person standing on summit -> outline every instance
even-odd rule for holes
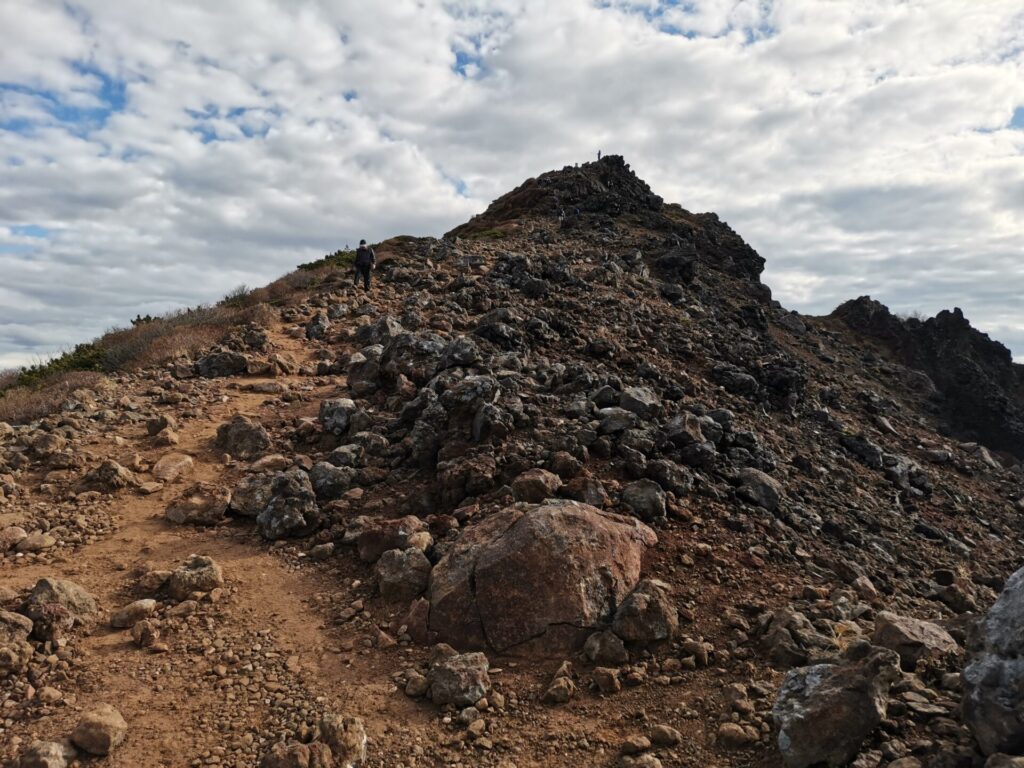
[[[366,240],[361,240],[356,251],[354,264],[355,270],[355,283],[357,286],[361,277],[365,290],[370,290],[371,274],[376,262],[375,254],[372,248],[366,245]]]

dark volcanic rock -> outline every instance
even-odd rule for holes
[[[943,411],[952,426],[965,437],[980,440],[990,447],[1006,451],[1024,459],[1024,365],[1014,363],[1009,349],[972,327],[959,308],[942,312],[928,320],[902,319],[892,314],[884,305],[865,296],[842,304],[832,314],[855,331],[884,343],[900,363],[926,374],[942,394]]]

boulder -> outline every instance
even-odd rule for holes
[[[562,484],[562,480],[558,475],[546,470],[534,468],[523,472],[514,479],[511,485],[513,497],[516,501],[535,503],[541,503],[547,499],[555,497]]]
[[[321,526],[323,519],[308,473],[298,468],[292,469],[275,475],[272,482],[272,496],[268,504],[257,516],[257,525],[264,538],[272,540],[289,537],[307,536]]]
[[[438,705],[451,704],[460,707],[473,705],[490,692],[489,663],[485,655],[478,652],[460,654],[448,645],[441,643],[432,649],[429,671],[427,676],[429,697]]]
[[[463,649],[489,647],[497,651],[563,655],[575,650],[586,637],[611,619],[613,609],[639,581],[642,553],[658,541],[653,531],[635,519],[603,512],[593,507],[568,501],[539,505],[517,504],[493,515],[462,534],[432,572],[430,586],[430,627],[441,640]]]
[[[118,710],[110,704],[101,704],[82,715],[71,735],[71,740],[74,745],[91,755],[102,756],[108,755],[114,748],[122,742],[127,734],[128,725]]]
[[[396,549],[385,551],[377,562],[375,570],[381,595],[387,602],[407,602],[424,592],[429,582],[431,563],[420,549],[412,547],[402,550]]]
[[[37,741],[32,743],[22,751],[16,768],[65,768],[77,755],[71,744],[49,741]]]
[[[84,487],[105,492],[112,492],[131,487],[137,487],[140,483],[135,474],[112,459],[108,459],[85,475],[82,483]]]
[[[341,398],[322,401],[319,410],[319,420],[325,432],[337,435],[342,435],[348,430],[351,416],[357,409],[355,402],[348,398]]]
[[[171,597],[177,600],[186,600],[195,592],[208,592],[224,584],[223,572],[220,566],[211,557],[196,555],[191,555],[184,564],[172,572],[167,582],[168,591]]]
[[[247,517],[257,517],[267,506],[273,496],[273,475],[265,473],[248,474],[240,480],[231,493],[230,509],[237,514]]]
[[[775,511],[778,507],[783,494],[782,484],[762,471],[752,468],[743,468],[739,474],[740,484],[738,491],[740,497],[769,511]]]
[[[116,628],[130,628],[140,621],[146,619],[153,614],[157,606],[156,600],[152,599],[142,599],[134,602],[117,611],[111,616],[110,623],[111,627]]]
[[[240,414],[234,416],[231,420],[219,426],[217,432],[215,440],[215,446],[236,459],[251,460],[257,458],[267,452],[271,445],[271,440],[267,430],[257,421]]]
[[[174,523],[196,525],[216,525],[224,519],[231,501],[231,492],[225,488],[209,483],[196,483],[185,489],[165,510],[165,517]]]
[[[28,537],[28,533],[19,526],[9,526],[0,530],[0,554],[14,548]]]
[[[778,745],[787,768],[806,768],[821,765],[837,768],[845,767],[856,757],[864,741],[886,716],[888,692],[891,684],[900,677],[898,654],[888,649],[875,649],[861,660],[842,664],[823,664],[791,670],[785,678],[772,711],[774,721],[778,729]]]
[[[57,606],[65,611],[74,620],[83,621],[94,615],[99,610],[95,598],[79,585],[69,580],[54,578],[43,578],[36,583],[20,611],[34,622],[49,619],[48,606]]]
[[[648,387],[630,387],[623,390],[619,398],[619,407],[635,414],[642,419],[646,419],[655,415],[660,409],[661,403],[656,393]]]
[[[200,376],[206,378],[225,377],[245,373],[249,364],[249,358],[242,353],[225,350],[210,353],[198,359],[195,365],[196,373]]]
[[[317,312],[308,322],[305,327],[305,335],[308,340],[316,340],[325,338],[330,328],[330,323],[326,315],[321,312]]]
[[[333,754],[335,768],[357,768],[363,764],[366,759],[367,736],[363,721],[356,717],[344,717],[340,715],[328,713],[318,722],[319,740],[329,746]]]
[[[629,659],[628,652],[621,637],[609,630],[602,630],[591,634],[584,643],[583,652],[589,661],[596,665],[615,666],[627,663]]]
[[[661,581],[652,579],[643,579],[617,608],[612,625],[612,631],[624,641],[631,643],[644,644],[670,640],[677,634],[679,625],[678,612],[671,599],[669,585]]]
[[[982,752],[987,755],[997,753],[1024,754],[1024,567],[1014,573],[1006,582],[1000,595],[979,626],[979,646],[961,675],[964,694],[962,708],[963,720],[972,730]]]
[[[268,752],[263,755],[259,762],[259,768],[332,768],[334,764],[332,752],[329,746],[320,742],[306,744],[295,742],[278,742],[273,745]]]
[[[338,499],[350,488],[356,479],[358,472],[353,467],[339,466],[326,462],[319,462],[311,468],[309,475],[312,486],[317,499],[324,501],[329,501]]]
[[[170,453],[161,457],[152,468],[152,476],[164,482],[172,482],[193,472],[194,462],[191,456],[177,453]]]
[[[365,524],[356,535],[355,540],[359,557],[364,562],[371,563],[376,562],[385,551],[395,549],[404,550],[410,545],[410,541],[418,534],[426,534],[427,526],[424,521],[412,515],[408,515],[397,519],[369,521],[364,518]]]
[[[899,654],[903,671],[913,671],[919,660],[931,657],[939,658],[948,654],[954,654],[959,650],[959,646],[949,633],[934,623],[909,617],[905,617],[882,611],[876,617],[872,642],[876,645],[891,649]]]
[[[19,674],[25,671],[32,658],[34,650],[28,639],[33,629],[33,624],[32,620],[20,614],[6,611],[0,611],[0,678],[10,674]]]
[[[645,521],[652,521],[666,516],[666,495],[659,484],[649,479],[642,479],[626,485],[622,492],[622,503],[629,507],[636,516]]]

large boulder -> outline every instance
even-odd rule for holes
[[[289,537],[307,536],[318,528],[323,520],[310,479],[306,472],[297,467],[274,476],[272,487],[273,494],[268,504],[257,517],[257,525],[264,538],[272,540]]]
[[[872,640],[874,644],[896,651],[900,656],[902,668],[906,671],[913,671],[919,660],[931,657],[940,658],[948,654],[954,654],[959,650],[959,646],[949,633],[934,623],[910,617],[906,617],[883,611],[877,615]]]
[[[460,648],[491,648],[497,651],[560,655],[573,651],[591,632],[610,621],[616,607],[639,581],[642,553],[658,541],[653,531],[635,519],[608,513],[584,504],[568,501],[539,505],[518,504],[501,511],[464,533],[431,573],[429,627],[443,641]]]
[[[982,752],[986,754],[1003,753],[1024,754],[1024,567],[1014,573],[1007,581],[1001,594],[980,625],[980,647],[973,655],[962,676],[964,694],[962,710],[964,722],[972,729]]]
[[[837,768],[846,767],[857,755],[863,742],[886,716],[888,691],[892,683],[900,677],[899,657],[893,650],[877,648],[859,661],[841,664],[822,664],[790,670],[780,690],[772,712],[778,730],[778,745],[787,768],[806,768],[821,765]]]
[[[267,452],[271,445],[271,440],[267,430],[257,421],[240,414],[234,416],[231,420],[219,426],[217,432],[215,442],[216,447],[236,459],[250,460],[257,458]]]

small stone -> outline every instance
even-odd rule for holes
[[[116,708],[108,704],[101,704],[82,716],[71,735],[71,740],[75,745],[91,755],[104,756],[122,742],[127,733],[127,723]]]
[[[627,738],[623,743],[620,749],[622,754],[631,755],[639,754],[648,750],[651,748],[651,741],[647,737],[640,735],[635,735]]]
[[[148,618],[155,610],[157,606],[156,600],[152,599],[143,599],[134,602],[116,612],[111,616],[110,625],[114,628],[127,628],[132,626],[143,619]]]
[[[652,728],[650,738],[652,744],[662,748],[675,746],[682,741],[682,734],[677,730],[667,725],[661,724],[657,724]]]

